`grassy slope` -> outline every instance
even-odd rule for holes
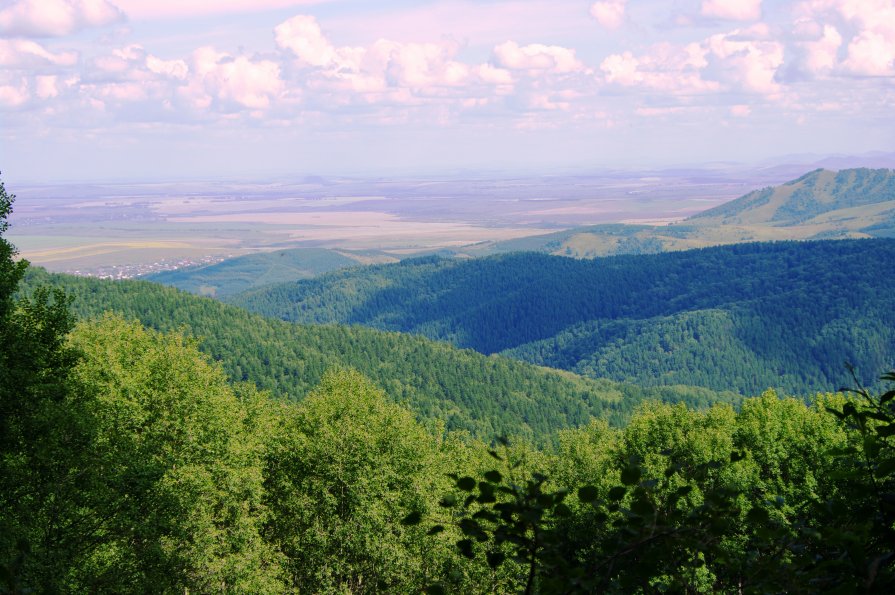
[[[520,240],[494,244],[494,252],[504,252],[523,249],[541,251],[553,254],[589,258],[618,254],[644,254],[754,241],[881,237],[895,237],[895,170],[850,169],[841,171],[817,170],[781,186],[759,190],[674,224],[660,227],[621,224],[580,228]]]

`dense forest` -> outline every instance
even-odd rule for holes
[[[480,441],[466,432],[426,423],[361,373],[334,366],[317,378],[301,400],[278,398],[224,372],[224,361],[200,351],[196,330],[237,324],[238,309],[146,283],[103,283],[31,271],[2,236],[13,201],[0,183],[0,593],[84,593],[423,593],[892,592],[895,580],[895,391],[870,393],[853,377],[854,392],[816,395],[809,403],[768,391],[735,407],[723,402],[697,412],[681,403],[642,402],[622,428],[595,418],[538,447],[524,440]],[[305,328],[243,314],[244,347],[230,334],[200,338],[270,355]],[[361,337],[399,337],[366,329],[349,329],[330,338],[348,351],[354,331]],[[442,346],[447,354],[467,354],[472,362],[508,361]],[[433,346],[428,340],[409,337],[407,345]],[[153,316],[155,329],[136,319]],[[193,315],[207,327],[187,326]],[[507,393],[507,403],[528,397]]]
[[[300,400],[313,389],[328,369],[356,369],[388,392],[391,398],[413,410],[420,419],[444,424],[447,430],[465,430],[485,439],[504,433],[540,442],[552,440],[556,430],[585,424],[591,417],[606,418],[615,426],[625,422],[638,403],[648,400],[685,403],[700,408],[718,402],[739,403],[739,394],[683,385],[646,388],[633,384],[586,378],[501,357],[492,357],[415,336],[360,327],[299,325],[264,318],[207,298],[142,281],[112,281],[51,274],[32,268],[27,271],[21,291],[26,295],[43,285],[63,289],[71,298],[71,310],[82,318],[95,318],[110,310],[161,331],[178,331],[200,339],[199,348],[219,362],[231,380],[251,382],[282,400]]]
[[[220,298],[261,286],[311,277],[334,270],[358,265],[358,261],[334,250],[306,247],[251,254],[227,259],[221,262],[202,266],[177,269],[150,274],[142,277],[147,280],[182,289],[197,294]]]
[[[415,333],[488,353],[500,352],[522,360],[592,376],[647,385],[690,384],[753,395],[771,386],[790,392],[820,390],[846,382],[844,362],[853,362],[869,383],[874,372],[892,365],[895,343],[895,278],[879,274],[895,262],[895,241],[879,239],[745,244],[652,255],[610,257],[587,261],[525,253],[469,260],[427,258],[336,272],[310,280],[272,286],[235,295],[229,302],[265,315],[300,322],[361,324],[386,330]]]

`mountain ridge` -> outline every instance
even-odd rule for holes
[[[846,380],[843,361],[852,361],[868,373],[868,379],[895,359],[895,278],[878,273],[895,261],[895,239],[802,241],[796,242],[747,243],[649,255],[621,255],[589,260],[572,259],[536,253],[515,253],[468,260],[429,258],[330,273],[316,279],[267,287],[231,297],[230,302],[260,314],[303,323],[360,324],[386,330],[414,333],[486,353],[502,352],[525,361],[643,384],[684,383],[753,394],[772,386],[788,391],[821,390],[841,386]],[[564,352],[561,344],[580,345],[582,324],[599,330],[600,343],[591,350]],[[710,363],[716,351],[724,365],[714,370]],[[720,324],[732,324],[730,333],[714,332]],[[747,377],[741,371],[751,366],[755,372]],[[696,337],[693,326],[707,328]],[[556,354],[543,355],[545,345]]]
[[[80,317],[95,318],[111,310],[156,330],[180,332],[199,339],[199,348],[220,363],[231,381],[250,381],[280,399],[300,400],[313,389],[328,370],[351,368],[365,375],[393,399],[412,410],[423,421],[430,424],[443,423],[446,430],[465,430],[486,441],[502,434],[513,435],[534,441],[549,441],[556,430],[587,424],[591,417],[604,418],[617,426],[625,421],[637,404],[645,400],[680,401],[703,407],[715,402],[738,403],[742,397],[733,393],[686,386],[647,388],[605,380],[598,380],[498,356],[487,356],[421,337],[354,326],[309,326],[267,319],[218,301],[144,281],[116,281],[52,274],[32,267],[21,290],[26,294],[43,285],[61,288],[72,298],[71,309]]]
[[[626,254],[655,253],[755,241],[764,241],[895,237],[895,169],[854,168],[839,170],[816,169],[781,185],[760,189],[677,222],[662,226],[635,224],[613,224],[582,227],[549,234],[495,243],[483,252],[509,252],[522,249],[581,258]]]

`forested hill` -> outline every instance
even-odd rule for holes
[[[144,279],[182,289],[197,294],[220,298],[253,288],[274,283],[297,280],[348,267],[357,266],[363,262],[395,262],[395,258],[379,253],[356,253],[320,248],[306,247],[244,255],[210,265],[172,270],[146,275]]]
[[[556,430],[586,424],[591,417],[604,418],[615,424],[623,423],[637,405],[645,400],[686,403],[699,408],[715,402],[739,402],[739,395],[683,386],[645,389],[634,385],[586,378],[501,357],[490,357],[415,336],[383,332],[361,327],[297,325],[250,314],[238,308],[145,281],[113,281],[49,274],[41,269],[31,269],[25,281],[24,292],[46,284],[61,287],[73,298],[72,310],[81,317],[95,317],[112,310],[161,331],[183,331],[200,339],[200,348],[221,363],[231,380],[250,381],[281,399],[301,399],[315,387],[328,369],[351,368],[361,372],[386,391],[391,398],[408,407],[424,420],[444,422],[447,429],[462,429],[487,440],[502,434],[522,436],[538,442],[547,441]]]
[[[853,362],[869,381],[895,361],[895,276],[886,273],[895,261],[895,241],[890,240],[830,241],[744,244],[681,252],[582,260],[523,253],[468,260],[422,259],[333,273],[311,280],[275,286],[235,296],[232,302],[255,312],[292,321],[362,324],[381,329],[415,333],[486,353],[505,352],[517,358],[587,374],[652,385],[684,383],[754,393],[771,386],[800,393],[840,386],[846,381],[844,361]]]
[[[891,226],[895,220],[895,170],[850,169],[837,172],[828,170],[818,169],[785,184],[752,192],[740,198],[690,217],[687,222],[702,225],[761,224],[783,227],[809,224],[813,223],[819,225],[841,219],[856,220],[860,214],[867,218],[867,227],[871,227],[870,219],[877,218]]]
[[[559,255],[590,258],[608,255],[654,253],[754,241],[767,241],[845,238],[895,238],[895,170],[858,168],[835,171],[819,169],[779,186],[756,190],[734,200],[667,226],[609,224],[572,229],[550,234],[500,242],[491,247],[492,251],[534,250]]]

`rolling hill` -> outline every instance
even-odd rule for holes
[[[742,244],[679,252],[582,260],[531,253],[517,253],[470,260],[430,258],[406,260],[400,263],[335,272],[310,280],[268,287],[233,296],[231,302],[263,315],[297,322],[361,324],[384,330],[410,332],[488,354],[500,352],[533,363],[645,385],[688,384],[752,394],[771,386],[798,393],[839,388],[847,381],[843,362],[854,362],[869,381],[895,362],[895,275],[884,274],[895,260],[895,240],[878,239]]]
[[[249,289],[269,284],[298,280],[334,270],[374,262],[394,262],[394,258],[379,253],[368,254],[317,248],[295,248],[269,252],[264,252],[237,257],[207,266],[185,268],[146,275],[143,279],[185,290],[200,295],[221,298]]]
[[[846,238],[895,237],[895,170],[858,168],[835,171],[818,169],[788,183],[751,192],[739,198],[676,223],[664,226],[612,224],[576,228],[556,233],[496,243],[491,248],[491,252],[510,252],[520,250],[534,250],[552,254],[588,258],[619,254],[644,254],[754,241],[771,241]]]
[[[281,399],[302,399],[331,368],[354,368],[378,384],[392,399],[405,405],[429,425],[468,431],[486,440],[502,434],[521,436],[536,442],[549,441],[555,430],[583,425],[592,417],[604,418],[617,425],[623,423],[638,404],[646,400],[687,403],[698,408],[718,401],[739,402],[740,395],[684,386],[649,388],[603,380],[595,380],[502,357],[484,355],[420,337],[359,327],[298,325],[250,314],[242,309],[150,282],[101,280],[48,273],[31,268],[22,291],[29,292],[44,284],[61,288],[72,298],[72,310],[82,317],[97,317],[110,310],[162,331],[181,331],[200,339],[200,348],[219,362],[231,380],[252,382]]]

